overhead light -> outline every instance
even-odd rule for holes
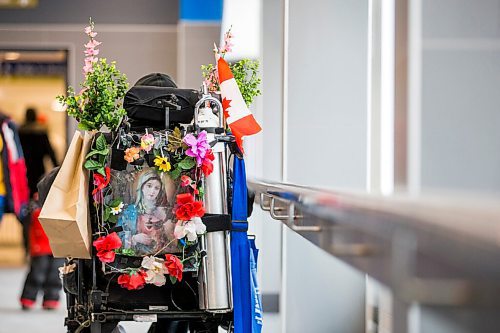
[[[4,59],[9,61],[18,60],[20,57],[21,56],[19,52],[6,52],[4,56]]]
[[[21,8],[23,9],[28,8],[32,8],[37,7],[38,3],[38,0],[0,0],[0,8]]]
[[[66,107],[57,100],[53,100],[51,104],[51,109],[54,111],[58,112],[62,112],[66,111]]]

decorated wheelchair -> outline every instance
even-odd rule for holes
[[[253,72],[249,80],[242,83],[246,92],[244,99],[228,64],[223,58],[230,49],[231,32],[226,33],[224,46],[216,52],[217,65],[205,67],[205,82],[201,90],[179,89],[168,75],[155,73],[142,77],[129,91],[125,76],[105,58],[98,58],[100,42],[96,38],[92,20],[84,30],[89,39],[85,46],[84,80],[78,93],[70,87],[67,95],[57,97],[85,134],[76,131],[60,170],[51,174],[39,184],[40,199],[44,202],[39,218],[48,237],[54,256],[67,258],[64,266],[60,269],[67,300],[67,314],[65,324],[69,333],[88,332],[94,333],[121,332],[120,321],[153,322],[148,332],[218,332],[220,327],[239,333],[260,332],[262,313],[256,280],[256,265],[257,251],[247,236],[247,218],[252,207],[246,187],[245,169],[242,154],[242,137],[260,132],[260,127],[246,106],[258,94],[255,64],[245,60],[237,67],[240,81],[247,76],[247,67]],[[220,91],[222,103],[210,93],[206,83],[212,91]]]

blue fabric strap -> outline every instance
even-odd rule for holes
[[[248,230],[248,222],[241,222],[239,221],[237,222],[233,220],[232,223],[232,227],[231,229],[232,231],[245,232]]]
[[[250,259],[250,247],[248,241],[247,231],[248,227],[247,218],[247,191],[244,159],[234,158],[233,173],[233,195],[231,245],[231,260],[232,276],[234,328],[234,333],[252,333],[252,313]]]

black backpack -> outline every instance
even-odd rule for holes
[[[193,119],[195,106],[199,99],[200,95],[198,91],[191,89],[185,89],[177,88],[176,84],[168,75],[159,73],[153,73],[145,76],[137,81],[137,82],[126,94],[124,100],[124,105],[132,130],[140,130],[146,128],[161,129],[165,129],[168,121],[168,127],[174,127],[179,124],[189,124]],[[165,118],[168,114],[168,120]]]

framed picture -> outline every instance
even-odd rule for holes
[[[140,256],[156,254],[173,253],[179,252],[177,240],[174,236],[175,216],[173,212],[177,192],[180,184],[171,179],[168,174],[160,172],[153,168],[147,167],[139,171],[113,171],[111,184],[113,200],[118,198],[125,204],[118,219],[117,226],[121,226],[124,230],[118,233],[122,241],[122,248],[133,250],[132,254]]]

